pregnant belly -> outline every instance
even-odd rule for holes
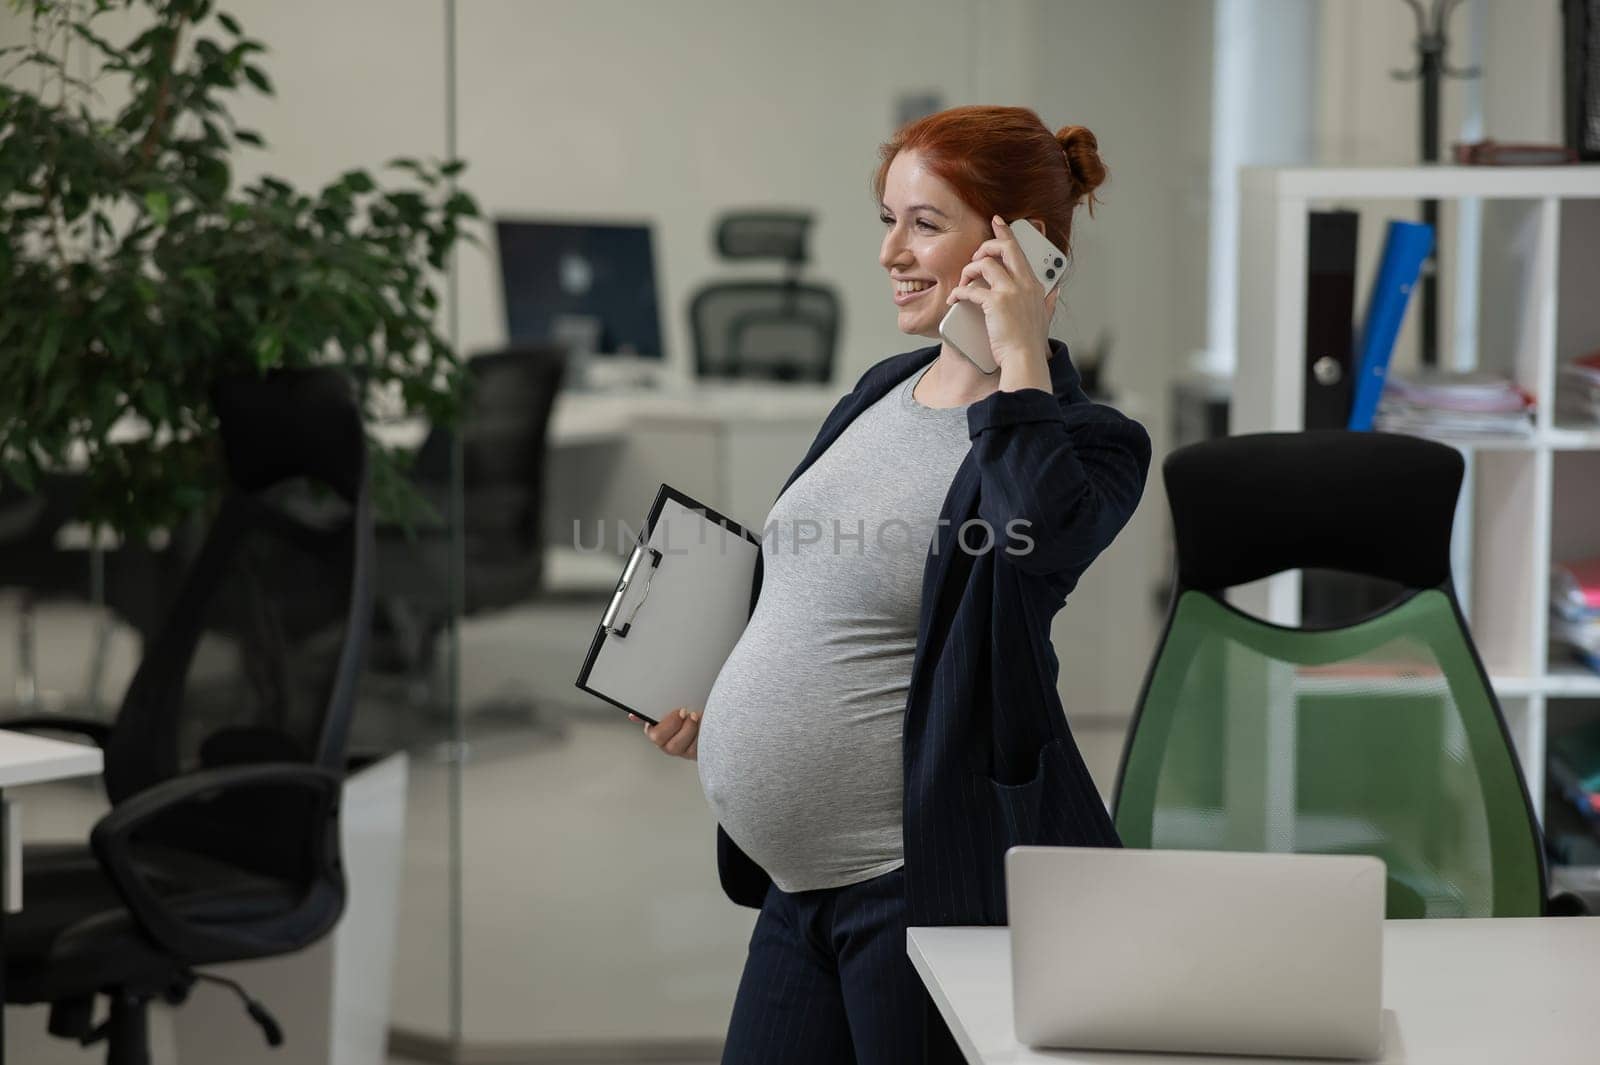
[[[703,716],[697,762],[703,791],[719,823],[740,846],[783,885],[844,870],[860,869],[898,853],[902,781],[898,720],[868,720],[821,705],[808,693],[792,704],[769,684],[736,685],[719,678]]]
[[[770,687],[728,684],[725,672],[709,696],[698,742],[697,764],[704,794],[720,822],[733,834],[736,825],[759,819],[786,821],[806,817],[806,806],[816,792],[826,789],[831,770],[814,737],[807,737],[805,725],[815,729],[819,723],[798,706],[778,704]]]

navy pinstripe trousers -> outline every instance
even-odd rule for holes
[[[927,994],[907,955],[903,867],[863,882],[843,887],[791,893],[770,886],[753,933],[724,1048],[722,1065],[901,1065],[922,1060],[923,1019]]]

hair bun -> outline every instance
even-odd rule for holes
[[[1095,202],[1094,191],[1104,183],[1108,174],[1099,154],[1097,139],[1088,128],[1081,126],[1064,126],[1054,135],[1065,155],[1068,168],[1074,182],[1076,195],[1079,200],[1088,200],[1091,210]]]

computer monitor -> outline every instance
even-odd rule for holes
[[[511,342],[563,342],[578,356],[617,355],[659,360],[663,357],[655,277],[652,232],[647,224],[500,219],[496,224],[508,333]]]

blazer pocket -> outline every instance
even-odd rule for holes
[[[1029,843],[1037,838],[1043,804],[1047,794],[1047,785],[1063,753],[1061,747],[1065,740],[1058,738],[1047,742],[1039,750],[1034,778],[1019,784],[1003,784],[984,775],[980,778],[993,803],[1006,846]]]

